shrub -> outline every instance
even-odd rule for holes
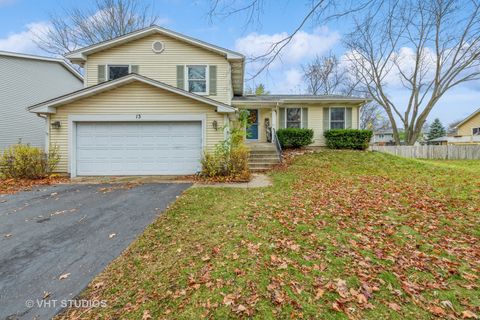
[[[202,160],[202,169],[201,176],[208,178],[222,178],[228,180],[249,180],[250,174],[248,163],[249,151],[244,142],[245,138],[244,123],[240,122],[233,127],[228,138],[217,145],[214,152],[205,154]]]
[[[277,136],[282,147],[283,148],[298,148],[309,145],[309,144],[313,143],[313,129],[289,128],[284,129],[279,129],[277,132]]]
[[[55,148],[48,154],[44,153],[40,148],[29,146],[31,145],[17,144],[11,146],[5,150],[3,154],[0,158],[0,174],[5,178],[14,178],[39,179],[47,177],[52,173],[59,161],[59,156]]]
[[[324,132],[324,136],[326,140],[327,147],[333,149],[349,149],[364,150],[368,148],[372,135],[372,131],[368,130],[348,129],[332,129]]]

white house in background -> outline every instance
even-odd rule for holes
[[[27,111],[26,107],[36,103],[50,99],[83,88],[83,76],[63,60],[45,57],[0,51],[0,152],[10,145],[20,142],[43,148],[46,140],[45,131],[45,119]]]
[[[376,145],[385,145],[392,144],[395,142],[393,132],[392,130],[379,130],[374,132],[371,140],[371,144]]]

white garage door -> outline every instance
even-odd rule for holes
[[[76,175],[175,175],[192,174],[197,172],[201,169],[202,143],[202,133],[201,122],[78,122],[76,129]]]

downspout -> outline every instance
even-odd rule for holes
[[[45,121],[45,143],[44,152],[48,154],[49,152],[49,136],[50,132],[49,119],[49,115],[45,115],[37,113],[36,114],[37,116],[44,119]]]

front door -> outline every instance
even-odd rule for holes
[[[248,109],[249,113],[247,131],[247,139],[250,140],[258,140],[258,109]]]

